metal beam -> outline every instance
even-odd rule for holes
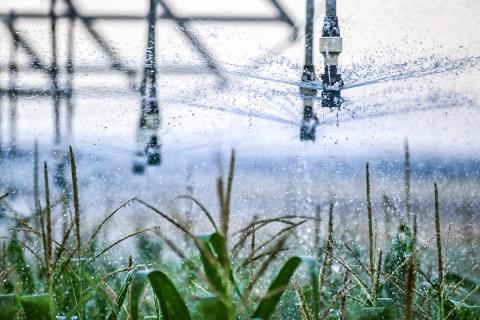
[[[33,48],[28,42],[20,33],[15,30],[14,23],[15,18],[16,20],[16,15],[12,12],[7,19],[2,19],[2,21],[5,25],[9,31],[11,35],[18,44],[25,52],[28,56],[30,60],[30,64],[32,68],[40,70],[49,74],[50,70],[48,66],[41,60],[39,56]]]
[[[266,16],[265,17],[259,16],[255,17],[249,16],[220,16],[193,15],[178,17],[173,17],[164,13],[156,16],[158,20],[179,20],[187,22],[202,22],[223,23],[227,22],[244,23],[248,23],[257,22],[262,23],[283,22],[296,28],[296,26],[289,16],[284,12],[280,12],[279,16],[272,17]],[[144,21],[148,19],[148,15],[111,15],[107,14],[89,15],[83,15],[83,19],[93,22],[98,21]],[[16,14],[16,18],[29,20],[48,19],[48,15],[42,12],[28,11]],[[57,19],[63,19],[68,18],[73,14],[66,12],[57,14]],[[0,13],[0,19],[8,19],[9,15],[8,13]]]

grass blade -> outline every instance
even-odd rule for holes
[[[144,292],[147,278],[150,273],[150,271],[143,270],[135,272],[132,278],[130,290],[130,300],[129,307],[128,311],[130,320],[136,320],[140,319],[139,314],[140,306],[140,302]]]
[[[43,295],[35,295],[23,296],[19,299],[22,306],[27,320],[51,320],[53,317],[53,315],[50,295],[45,294]]]
[[[17,275],[21,286],[22,292],[29,294],[35,293],[35,287],[32,273],[28,264],[25,259],[24,252],[24,248],[21,246],[19,240],[18,242],[16,231],[12,238],[9,242],[7,250],[8,255],[8,259],[15,270]]]
[[[228,308],[226,304],[220,297],[216,296],[211,297],[203,298],[200,303],[200,307],[202,312],[203,320],[227,320],[225,319],[231,320],[235,319],[232,313],[230,308]]]
[[[292,257],[284,264],[279,273],[270,286],[266,294],[262,299],[255,312],[253,318],[263,319],[265,320],[271,318],[276,306],[280,300],[282,295],[288,286],[291,278],[301,263],[303,262],[308,266],[310,273],[313,290],[314,308],[314,318],[318,319],[319,304],[318,289],[318,279],[315,260],[310,258],[302,257]]]
[[[153,271],[147,275],[155,295],[159,300],[162,316],[164,320],[189,320],[192,318],[184,301],[172,282],[165,274],[160,271]]]
[[[74,210],[74,219],[76,243],[77,253],[80,258],[81,249],[81,245],[80,222],[80,213],[79,194],[77,174],[77,170],[73,148],[69,145],[69,152],[71,168],[72,186],[73,190]]]
[[[133,275],[135,271],[136,270],[132,270],[127,273],[127,274],[120,288],[119,294],[118,295],[115,301],[115,305],[113,310],[110,313],[107,318],[107,320],[113,320],[117,319],[117,316],[123,304],[128,292],[128,288],[132,280]]]

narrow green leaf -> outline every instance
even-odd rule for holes
[[[277,276],[271,284],[267,292],[261,301],[254,314],[253,318],[266,320],[270,318],[288,285],[292,276],[303,261],[306,264],[309,270],[313,292],[312,296],[313,298],[314,313],[314,318],[318,319],[319,304],[318,287],[318,274],[314,259],[306,257],[291,257],[283,266]]]
[[[389,298],[377,298],[377,307],[367,307],[362,310],[360,319],[363,320],[395,320],[401,318],[400,314],[397,309],[398,308],[393,299]]]
[[[215,290],[223,296],[227,294],[227,289],[224,277],[221,270],[229,266],[228,257],[222,244],[223,238],[219,233],[211,233],[213,234],[203,235],[196,238],[200,241],[197,244],[199,251],[205,274],[211,285]]]
[[[385,259],[385,263],[384,270],[386,274],[390,274],[399,279],[407,279],[408,270],[405,262],[411,255],[414,249],[414,239],[410,228],[405,224],[401,224],[398,231],[387,252]],[[389,297],[393,298],[396,301],[405,301],[405,294],[396,284],[389,280],[385,285],[386,291]],[[398,268],[401,264],[403,267]]]
[[[362,320],[384,320],[391,319],[386,317],[385,316],[385,312],[387,308],[385,307],[367,307],[363,309],[362,310],[360,318]]]
[[[131,284],[130,295],[129,314],[130,320],[136,320],[140,319],[139,313],[140,307],[140,302],[144,292],[147,278],[150,273],[150,271],[141,270],[143,271],[138,271],[134,273]]]
[[[126,277],[124,281],[121,286],[119,293],[115,302],[115,304],[114,308],[110,313],[107,318],[107,320],[113,320],[117,319],[117,316],[120,311],[123,304],[128,291],[128,287],[132,279],[135,270],[132,270],[128,272]]]
[[[230,311],[231,311],[220,297],[216,296],[211,297],[203,298],[200,303],[201,311],[203,316],[202,320],[219,320],[234,319],[234,318]]]
[[[480,319],[480,306],[471,306],[464,303],[459,302],[452,300],[446,300],[444,305],[445,311],[445,315],[449,315],[445,319],[452,320],[476,320]]]
[[[19,299],[22,306],[27,320],[50,320],[53,318],[52,314],[53,314],[52,310],[51,299],[50,295],[46,294],[42,295],[33,295],[23,296]]]
[[[31,294],[35,292],[35,287],[33,277],[30,266],[27,264],[24,253],[24,249],[18,241],[16,232],[14,232],[11,240],[8,245],[7,251],[8,255],[8,259],[10,263],[14,268],[18,277],[19,282],[23,293]]]
[[[163,320],[190,320],[191,318],[187,307],[184,301],[174,285],[166,275],[160,271],[153,271],[148,274],[148,278],[155,294],[159,301]]]

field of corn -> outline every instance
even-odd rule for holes
[[[216,184],[219,212],[213,212],[192,195],[177,195],[199,208],[202,217],[189,218],[163,211],[161,203],[150,203],[138,198],[130,198],[87,230],[81,223],[82,193],[78,186],[75,153],[69,148],[71,194],[53,197],[50,193],[51,176],[46,161],[42,166],[35,151],[33,200],[35,207],[32,213],[17,213],[9,204],[9,194],[3,194],[1,199],[4,216],[10,227],[1,237],[0,298],[0,319],[110,319],[394,319],[480,319],[480,287],[478,265],[478,223],[470,221],[470,228],[465,227],[462,234],[453,241],[450,221],[443,221],[442,198],[448,197],[437,184],[431,186],[431,201],[421,220],[410,202],[410,153],[405,149],[404,178],[405,208],[396,208],[393,200],[384,195],[382,212],[373,212],[371,192],[375,188],[367,162],[364,173],[364,211],[358,221],[360,234],[348,236],[349,225],[337,226],[336,208],[343,204],[333,201],[316,206],[312,214],[287,214],[280,212],[264,217],[254,217],[249,224],[237,226],[231,221],[231,198],[235,183],[235,154],[232,150],[227,175],[218,177]],[[156,215],[157,226],[122,235],[118,240],[108,244],[99,241],[99,236],[122,211],[131,205]],[[125,241],[134,241],[134,256],[116,248]],[[195,233],[197,223],[207,225],[211,233],[199,234]],[[63,202],[65,212],[51,213]],[[174,228],[175,232],[167,236],[162,230]]]

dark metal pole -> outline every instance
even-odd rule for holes
[[[16,139],[17,131],[17,85],[16,80],[18,76],[17,56],[18,52],[19,44],[16,37],[12,36],[12,47],[10,52],[9,65],[9,86],[8,90],[9,106],[9,149],[9,155],[15,156],[17,152],[17,143]],[[12,30],[15,18],[15,14],[11,11],[8,21]]]
[[[307,0],[306,11],[306,18],[305,41],[305,65],[313,65],[313,44],[314,22],[314,0]]]
[[[158,0],[150,0],[150,9],[148,19],[148,27],[147,44],[144,69],[144,76],[142,80],[140,88],[141,100],[141,106],[139,124],[137,135],[137,149],[135,153],[135,157],[133,169],[134,173],[139,174],[143,173],[145,169],[144,157],[146,156],[148,165],[159,165],[161,162],[160,147],[158,135],[158,131],[160,126],[160,112],[158,104],[157,91],[156,68],[156,41],[155,32]]]
[[[50,0],[50,9],[49,13],[50,19],[51,43],[52,56],[51,57],[51,66],[50,75],[52,84],[52,88],[54,109],[54,130],[55,134],[54,138],[54,142],[57,146],[59,144],[61,139],[60,128],[60,97],[58,83],[58,75],[57,52],[56,25],[56,21],[55,10],[56,0]]]
[[[304,106],[302,123],[300,129],[300,138],[302,141],[315,140],[315,133],[318,120],[314,111],[314,103],[317,93],[317,89],[313,86],[307,86],[316,80],[315,68],[313,62],[313,44],[314,22],[314,0],[307,0],[306,5],[306,17],[305,40],[305,62],[301,78],[302,84],[300,88],[300,93],[303,99],[303,108]]]
[[[69,14],[70,12],[67,39],[67,54],[66,69],[67,77],[66,94],[67,124],[67,134],[69,138],[71,138],[73,127],[73,114],[74,110],[73,97],[73,91],[74,69],[74,42],[75,20],[75,16],[73,12],[69,6]]]
[[[145,151],[147,158],[147,163],[150,165],[160,165],[161,161],[160,148],[158,133],[160,126],[160,114],[157,96],[157,81],[156,58],[156,38],[155,33],[157,9],[158,0],[150,0],[150,9],[149,20],[148,39],[146,61],[147,66],[145,78],[146,76],[149,81],[149,93],[144,95],[143,99],[147,99],[147,106],[146,125],[150,134]]]

